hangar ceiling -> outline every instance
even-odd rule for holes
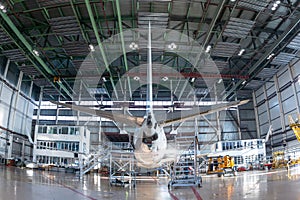
[[[39,87],[43,87],[44,95],[44,100],[51,99],[70,100],[75,94],[74,90],[76,79],[80,73],[82,94],[88,96],[97,96],[110,101],[116,90],[116,86],[121,77],[136,66],[141,65],[147,61],[145,50],[138,48],[143,45],[141,40],[131,41],[133,37],[128,38],[126,34],[127,30],[147,28],[150,20],[152,29],[163,30],[168,29],[173,30],[194,41],[211,59],[218,70],[212,70],[208,61],[198,64],[202,70],[197,71],[189,61],[177,53],[159,49],[153,52],[153,60],[170,67],[181,74],[179,81],[190,84],[193,88],[198,99],[209,99],[208,92],[213,89],[210,86],[221,83],[225,86],[220,98],[230,100],[237,98],[251,98],[252,92],[267,81],[283,66],[299,58],[300,40],[300,11],[299,0],[283,0],[279,1],[263,0],[147,0],[9,0],[1,1],[0,12],[0,54],[15,62],[21,71]],[[154,92],[158,100],[170,99],[172,95],[170,89],[157,85]],[[121,92],[129,90],[131,81],[138,81],[143,73],[139,70],[139,77],[134,74],[126,76]],[[145,92],[145,87],[139,87],[131,95],[133,99],[140,99]],[[168,78],[171,74],[154,66],[153,73],[159,73]],[[168,48],[180,48],[184,51],[190,51],[176,42]],[[105,62],[114,52],[120,56],[112,62]],[[166,45],[170,40],[165,37],[155,45]],[[186,87],[179,87],[179,95],[185,95]],[[203,82],[204,78],[213,80],[209,86]],[[98,54],[93,55],[94,48],[98,50]],[[115,39],[109,38],[117,38],[119,46],[114,43]],[[132,51],[126,51],[129,43]],[[101,73],[97,72],[101,68],[105,69]],[[83,64],[85,71],[81,71]],[[196,62],[201,63],[201,58]]]

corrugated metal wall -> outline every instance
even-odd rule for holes
[[[272,135],[270,140],[267,144],[267,153],[271,155],[272,151],[285,150],[291,149],[299,144],[293,132],[289,127],[288,116],[299,112],[300,84],[299,80],[300,72],[300,62],[287,66],[282,69],[270,80],[262,87],[253,94],[256,101],[255,109],[256,109],[258,115],[257,124],[259,128],[259,134],[263,139],[266,135],[271,124],[273,129]]]
[[[28,160],[31,155],[31,146],[26,137],[22,137],[22,135],[27,136],[31,136],[32,121],[33,113],[34,108],[33,101],[30,101],[32,92],[32,85],[30,80],[21,73],[19,71],[16,65],[3,58],[1,58],[0,66],[1,70],[0,79],[0,124],[1,128],[0,131],[3,133],[10,133],[15,132],[13,142],[11,145],[13,150],[7,154],[12,156],[10,157],[15,157],[19,158],[23,156],[27,156]],[[23,138],[26,139],[25,147],[22,147],[23,142]],[[21,148],[24,148],[26,152],[21,152]],[[6,138],[2,138],[4,142]]]

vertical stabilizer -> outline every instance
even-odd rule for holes
[[[147,53],[148,54],[147,57],[148,58],[147,63],[147,98],[146,113],[152,113],[153,109],[153,98],[152,81],[152,57],[151,36],[151,24],[149,20],[148,34],[148,38]]]

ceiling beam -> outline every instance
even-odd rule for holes
[[[117,99],[118,99],[118,94],[115,87],[114,82],[112,78],[110,69],[109,68],[109,64],[106,57],[101,40],[99,35],[98,30],[91,7],[89,0],[85,0],[86,7],[88,11],[89,16],[93,29],[100,51],[101,54],[107,71],[108,71],[110,80],[111,83],[115,94]]]
[[[290,25],[290,27],[285,30],[273,44],[273,45],[269,47],[266,51],[254,65],[250,68],[248,72],[247,72],[251,79],[251,74],[264,67],[267,63],[264,63],[267,59],[270,54],[273,53],[277,54],[279,52],[275,52],[276,49],[288,36],[290,34],[295,30],[297,31],[300,29],[299,24],[300,26],[300,18],[299,11],[298,13],[296,9],[294,12],[294,16],[297,12],[298,15],[296,19],[295,17],[294,23]],[[223,100],[227,99],[231,94],[241,87],[244,80],[239,80],[230,90],[226,92],[222,99]],[[288,43],[284,43],[282,48],[281,49],[285,47]],[[293,18],[292,16],[291,14],[291,18]]]
[[[61,93],[60,89],[62,89],[71,99],[72,95],[66,87],[60,82],[55,82],[58,84],[57,85],[53,83],[49,76],[53,77],[56,76],[56,75],[38,55],[34,54],[33,50],[35,50],[25,38],[7,15],[7,14],[1,11],[0,10],[0,15],[3,19],[5,23],[5,25],[2,21],[1,25],[2,27],[9,36],[13,39],[15,43],[24,53],[27,58],[32,62],[34,66],[47,80],[65,99],[66,97]],[[39,67],[41,65],[42,69]]]

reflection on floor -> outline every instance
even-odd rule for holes
[[[222,177],[220,178],[215,175],[203,176],[203,188],[189,187],[176,188],[169,192],[167,186],[168,180],[164,178],[138,182],[136,188],[109,186],[109,180],[102,178],[97,174],[90,174],[85,176],[83,181],[79,181],[79,178],[74,174],[70,174],[59,172],[52,172],[0,166],[0,200],[81,200],[85,199],[90,200],[106,199],[129,200],[167,200],[172,199],[187,200],[198,199],[209,200],[213,199],[218,200],[239,200],[243,199],[264,200],[300,200],[300,167],[291,169],[289,174],[285,168],[280,170],[241,172],[236,177]]]

